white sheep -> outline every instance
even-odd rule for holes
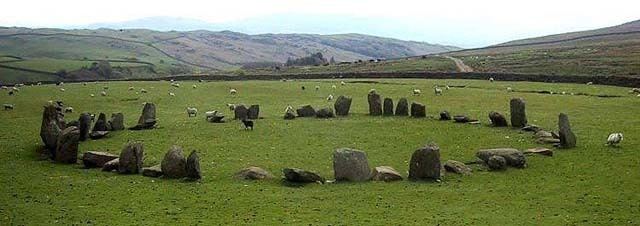
[[[100,95],[101,93],[101,96],[107,96],[107,93],[105,91],[101,91]]]
[[[343,81],[341,81],[341,86],[345,86],[347,84]]]
[[[445,88],[447,90],[451,89],[450,88],[450,86],[446,85]]]
[[[622,133],[613,133],[609,135],[607,141],[607,145],[609,145],[610,146],[619,144],[624,138]]]
[[[66,107],[64,110],[65,113],[73,113],[74,109],[71,107]]]
[[[331,94],[327,97],[327,101],[329,101],[333,100],[334,96]]]
[[[630,90],[630,93],[636,93],[640,94],[640,88],[632,88],[634,89]]]
[[[440,87],[435,87],[434,90],[435,95],[442,95],[443,93],[442,89],[438,88]]]
[[[189,117],[193,117],[191,116],[195,117],[197,116],[197,112],[198,112],[197,108],[193,107],[187,107],[186,109],[188,116]]]
[[[42,82],[37,82],[36,85],[38,86],[42,85]]]
[[[63,88],[60,88],[61,93],[62,92],[63,92],[67,91]]]
[[[21,90],[17,87],[12,87],[12,90],[16,92],[19,92]]]
[[[173,83],[172,81],[171,86],[178,88],[180,87],[180,84],[178,83]]]
[[[95,97],[95,95],[94,94],[90,94],[90,97]]]
[[[193,87],[191,88],[196,89],[197,87],[197,85],[195,84],[191,86]]]
[[[494,78],[492,77],[490,77],[489,80],[490,82],[494,82]]]
[[[510,87],[508,87],[506,88],[507,92],[513,92],[513,89]]]
[[[288,105],[285,109],[285,112],[293,111],[294,110],[292,106]]]
[[[134,90],[134,87],[130,86],[132,87],[128,87],[129,92],[130,91]]]
[[[564,91],[561,92],[562,95],[566,95],[566,92]]]
[[[332,88],[333,89],[337,89],[337,86],[336,85],[332,85],[331,89]]]
[[[229,90],[229,93],[232,95],[236,95],[237,94],[237,90],[232,88],[232,89]]]
[[[315,90],[318,91],[320,88],[320,86],[315,86]]]
[[[140,88],[140,93],[147,93],[148,91],[146,89],[142,88],[141,90]]]
[[[593,85],[593,82],[589,82],[587,83],[585,84],[587,85]]]
[[[175,93],[171,92],[169,92],[169,95],[173,97],[175,97]]]
[[[14,109],[14,105],[12,104],[3,104],[4,110],[12,110]]]
[[[6,86],[1,86],[0,89],[4,90],[8,90],[8,87]]]
[[[413,89],[413,95],[416,96],[421,95],[421,90],[419,89]]]
[[[234,111],[236,106],[235,104],[227,104],[227,107],[230,109],[228,110]]]

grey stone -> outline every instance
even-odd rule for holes
[[[559,133],[560,147],[565,149],[572,148],[576,147],[577,139],[577,138],[573,132],[572,132],[570,123],[567,115],[563,113],[562,112],[559,116],[558,124],[559,128]]]
[[[408,102],[406,98],[400,98],[398,102],[396,107],[395,114],[397,116],[409,116],[409,109]]]
[[[553,151],[550,149],[542,147],[536,147],[538,148],[534,148],[528,149],[523,151],[524,154],[538,154],[548,156],[553,156]]]
[[[372,180],[377,181],[383,181],[388,182],[395,181],[399,181],[403,179],[401,175],[393,168],[389,166],[379,166],[374,168],[373,173]]]
[[[555,138],[551,137],[541,137],[536,140],[537,143],[544,144],[559,144],[561,142],[560,139]]]
[[[286,181],[297,183],[316,183],[314,182],[324,183],[325,179],[317,174],[313,172],[300,169],[296,168],[286,168],[282,170]]]
[[[163,174],[162,170],[160,165],[154,165],[156,166],[146,167],[142,168],[142,175],[148,177],[152,177],[156,178],[162,176]]]
[[[80,133],[78,128],[74,126],[65,128],[58,137],[57,147],[55,152],[55,156],[54,160],[57,162],[62,163],[72,164],[77,162],[78,156],[78,151],[79,139]]]
[[[251,105],[248,110],[247,113],[247,117],[250,119],[258,119],[259,117],[260,108],[259,105]]]
[[[236,106],[234,110],[234,119],[243,120],[249,119],[248,118],[248,110],[245,105],[241,104]]]
[[[381,96],[378,94],[374,92],[370,92],[368,95],[369,113],[369,115],[374,116],[378,116],[382,115],[382,105]]]
[[[412,154],[409,167],[409,179],[416,181],[417,180],[422,180],[435,181],[440,179],[441,175],[440,149],[437,145],[433,144],[428,145],[418,149]]]
[[[300,108],[296,110],[298,117],[314,117],[316,116],[316,112],[314,108],[310,105],[305,105]]]
[[[393,106],[394,108],[393,101],[391,98],[384,98],[383,105],[383,115],[386,116],[392,116],[394,115],[394,111]]]
[[[137,130],[150,129],[154,128],[157,122],[156,117],[156,109],[155,104],[151,103],[145,103],[141,116],[139,118],[138,123],[137,125],[130,128],[128,129],[133,130]]]
[[[411,107],[411,115],[412,117],[421,118],[426,117],[426,106],[420,103],[416,102],[412,102]]]
[[[89,137],[94,140],[100,139],[106,137],[109,133],[109,131],[94,131],[89,134]]]
[[[72,127],[70,126],[79,127],[79,121],[73,120],[68,122],[67,121],[66,127]]]
[[[479,150],[476,154],[477,157],[486,162],[487,162],[491,156],[501,156],[506,160],[506,164],[513,167],[520,168],[526,168],[526,159],[523,153],[516,149],[510,148],[497,148],[495,149],[487,149]]]
[[[66,127],[66,124],[64,120],[64,116],[60,110],[58,110],[54,104],[47,104],[44,108],[41,126],[40,135],[43,142],[51,157],[54,158],[57,146],[58,137]]]
[[[115,170],[119,170],[119,158],[116,158],[104,164],[102,168],[102,171],[110,172]]]
[[[79,117],[79,123],[80,137],[80,141],[85,141],[89,136],[90,129],[91,125],[91,117],[89,113],[81,113]]]
[[[333,111],[329,108],[320,108],[316,113],[316,117],[321,118],[333,118],[334,116],[334,115]]]
[[[110,128],[111,126],[111,131],[116,131],[123,130],[125,129],[124,122],[124,117],[123,113],[115,113],[111,115],[111,119],[109,122]]]
[[[119,163],[118,172],[122,174],[137,174],[141,172],[143,162],[144,154],[144,147],[142,143],[138,142],[130,142],[125,145],[122,151],[119,156]]]
[[[539,138],[554,138],[554,135],[550,132],[542,130],[535,132],[534,137]]]
[[[106,119],[106,115],[104,113],[100,113],[98,118],[95,123],[93,127],[92,132],[99,131],[107,131],[111,130],[108,128],[108,123]]]
[[[87,168],[96,168],[96,167],[100,168],[102,167],[108,162],[118,158],[119,156],[112,154],[104,152],[90,151],[84,153],[82,157],[83,165]]]
[[[511,124],[513,127],[522,128],[528,125],[525,109],[525,103],[524,99],[520,98],[514,98],[510,100],[510,110]]]
[[[444,165],[444,169],[448,172],[456,173],[457,174],[470,175],[472,171],[472,169],[468,166],[461,162],[453,160],[447,160]]]
[[[358,150],[346,148],[340,148],[335,151],[333,155],[333,162],[334,174],[336,181],[350,181],[354,182],[365,181],[369,180],[371,177],[371,170],[368,163],[367,157],[365,152]]]
[[[454,122],[459,123],[468,123],[473,121],[475,121],[470,118],[464,115],[457,115],[453,117],[454,121]]]
[[[447,111],[442,111],[440,114],[440,120],[445,121],[452,120],[452,118],[449,112]]]
[[[197,180],[201,179],[202,175],[201,173],[199,161],[199,157],[196,151],[192,151],[188,157],[187,160],[186,165],[186,169],[187,177],[193,180]]]
[[[334,104],[335,111],[336,115],[341,116],[347,116],[349,113],[352,101],[352,98],[343,96],[341,94],[336,100]]]
[[[506,169],[507,165],[507,161],[504,157],[496,155],[493,155],[488,158],[486,162],[490,170],[502,170]]]
[[[489,118],[491,122],[494,127],[507,127],[508,125],[506,118],[501,114],[493,111],[489,113]]]
[[[235,177],[239,179],[250,180],[260,180],[273,178],[272,174],[265,170],[261,168],[252,166],[252,167],[245,168],[241,170],[235,174]]]
[[[296,118],[295,113],[293,109],[287,109],[283,117],[286,120],[291,120]]]
[[[174,145],[168,150],[163,159],[161,163],[161,168],[163,173],[165,177],[170,178],[182,178],[186,177],[186,160],[182,152],[182,148]]]

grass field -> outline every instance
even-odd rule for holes
[[[213,82],[199,83],[197,89],[191,89],[192,82],[182,82],[182,88],[171,88],[168,82],[126,82],[78,84],[66,84],[64,94],[55,86],[26,87],[16,96],[0,95],[0,103],[15,103],[14,111],[0,111],[0,160],[0,225],[90,224],[103,225],[185,225],[244,224],[277,225],[290,224],[303,225],[469,225],[640,225],[640,152],[636,149],[640,143],[640,119],[634,116],[640,109],[640,98],[628,94],[628,89],[619,87],[519,82],[495,82],[463,80],[373,80],[381,83],[349,83],[334,90],[330,88],[338,80],[280,82],[276,81]],[[442,161],[450,159],[464,161],[473,160],[475,152],[480,148],[511,147],[521,149],[543,146],[535,143],[530,134],[507,128],[492,128],[486,125],[488,112],[495,110],[508,115],[509,101],[513,96],[526,99],[529,122],[556,131],[558,113],[567,112],[579,141],[577,148],[557,151],[553,157],[527,156],[528,168],[498,172],[476,171],[470,176],[447,174],[441,183],[405,182],[376,182],[325,184],[312,184],[302,187],[284,187],[279,179],[264,181],[242,181],[231,178],[234,173],[247,166],[263,167],[279,177],[283,167],[297,167],[315,171],[329,179],[333,178],[332,153],[336,148],[349,147],[366,151],[371,166],[390,165],[407,177],[408,162],[413,151],[429,142],[440,145]],[[157,165],[171,145],[181,145],[186,151],[199,150],[203,179],[195,183],[102,172],[95,169],[82,169],[80,165],[64,165],[38,160],[36,152],[42,145],[39,133],[43,104],[49,100],[62,100],[77,111],[66,115],[67,121],[77,119],[80,112],[124,112],[127,127],[135,123],[144,102],[155,102],[157,107],[158,128],[153,130],[113,132],[108,139],[80,143],[80,151],[99,150],[118,154],[128,140],[142,140],[145,147],[145,165]],[[384,97],[391,97],[396,101],[401,97],[426,104],[428,116],[444,110],[480,119],[484,125],[457,124],[430,119],[415,119],[406,117],[372,117],[367,115],[366,93],[373,87]],[[314,118],[286,121],[281,118],[286,105],[311,104],[315,107],[334,106],[324,99],[328,94],[353,96],[350,117],[323,120]],[[226,103],[260,104],[263,119],[257,120],[255,131],[243,131],[238,121],[219,124],[206,123],[203,114],[205,110],[223,110],[229,118],[233,116],[225,107]],[[625,96],[616,98],[505,92],[506,86],[518,90],[547,90]],[[625,139],[620,148],[605,147],[604,142],[610,132],[624,132]],[[446,90],[443,96],[434,96],[430,91],[435,84],[464,85],[468,87]],[[201,111],[197,118],[188,118],[185,111],[186,106],[195,106]],[[105,84],[110,87],[108,96],[91,98],[88,94],[100,92]],[[130,86],[147,89],[150,93],[138,95],[126,89]],[[413,88],[422,88],[423,96],[410,96]],[[299,89],[302,85],[309,87],[321,85],[320,91]],[[228,95],[229,87],[240,91],[236,97]],[[169,97],[168,91],[176,93],[176,97]]]

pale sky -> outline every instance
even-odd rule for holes
[[[617,0],[597,1],[575,0],[537,0],[533,1],[497,0],[439,1],[413,0],[311,0],[233,0],[227,1],[205,0],[156,1],[146,0],[48,0],[42,1],[30,0],[6,1],[2,2],[0,10],[0,26],[53,27],[64,27],[104,22],[117,22],[155,16],[162,16],[192,18],[214,23],[229,22],[277,14],[287,14],[342,15],[380,21],[387,20],[409,29],[391,36],[399,39],[458,45],[465,47],[473,47],[521,38],[604,27],[640,19],[640,0]],[[373,29],[370,34],[379,34],[382,32]]]

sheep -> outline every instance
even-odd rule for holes
[[[337,86],[336,85],[332,85],[331,89],[332,88],[333,89],[337,89]]]
[[[450,88],[450,86],[446,85],[445,88],[447,90],[451,89]]]
[[[63,86],[64,84],[64,82],[59,82],[58,81],[57,86]]]
[[[206,119],[208,120],[213,117],[217,115],[217,111],[206,111],[205,114]]]
[[[171,86],[178,88],[180,87],[180,84],[178,83],[173,83],[172,81]]]
[[[229,103],[228,105],[227,103],[227,107],[228,107],[230,111],[234,111],[236,107],[236,105],[234,104]]]
[[[63,92],[67,91],[63,88],[60,88],[61,93],[62,92]]]
[[[169,92],[169,95],[173,97],[175,97],[175,93],[171,92]]]
[[[229,93],[232,95],[236,95],[237,94],[237,90],[233,88],[229,90]]]
[[[101,96],[107,96],[107,93],[105,91],[101,91],[100,95],[101,93]]]
[[[56,105],[60,106],[64,106],[64,105],[63,101],[58,100],[54,102],[56,103]]]
[[[416,96],[422,95],[421,94],[421,90],[419,89],[414,89],[413,91],[413,95]]]
[[[36,85],[38,86],[42,85],[42,82],[37,82]]]
[[[12,90],[17,92],[21,90],[17,87],[12,87]]]
[[[148,91],[146,89],[142,88],[141,90],[140,88],[140,93],[147,93]]]
[[[634,89],[630,90],[630,93],[636,93],[640,94],[640,88],[632,88]]]
[[[3,107],[4,105],[4,110],[12,110],[14,109],[14,105],[12,104],[4,104]]]
[[[64,110],[65,113],[73,113],[74,109],[71,107],[66,107]]]
[[[197,85],[195,84],[191,86],[193,87],[191,88],[196,89],[197,87]]]
[[[1,86],[0,89],[4,90],[8,90],[8,87],[6,86]]]
[[[566,92],[564,91],[561,92],[562,95],[566,95]]]
[[[341,86],[345,86],[347,84],[343,81],[341,81]]]
[[[585,84],[587,85],[593,85],[593,82],[589,82],[587,83]]]
[[[490,82],[494,82],[494,78],[492,77],[490,77],[489,80]]]
[[[624,138],[622,133],[613,133],[609,135],[607,141],[607,145],[610,146],[619,144]]]
[[[333,100],[334,96],[331,94],[327,97],[327,101],[329,101]]]
[[[315,90],[318,91],[320,88],[320,86],[315,86]]]
[[[83,82],[83,86],[87,86],[87,83],[85,82]]]
[[[90,94],[90,97],[95,97],[95,95],[94,94]]]
[[[285,112],[293,111],[293,107],[289,105],[285,108]]]
[[[510,87],[508,87],[506,88],[507,92],[513,92],[513,89]]]
[[[95,114],[90,114],[91,121],[95,121],[95,116],[96,118]]]
[[[134,87],[130,86],[132,87],[128,87],[128,89],[129,91],[133,91],[134,89]]]
[[[435,95],[442,95],[443,93],[442,89],[441,89],[437,87],[435,87],[434,90]]]
[[[187,107],[186,109],[188,116],[189,117],[193,117],[191,116],[195,117],[197,116],[197,112],[198,112],[197,108],[193,107]]]

